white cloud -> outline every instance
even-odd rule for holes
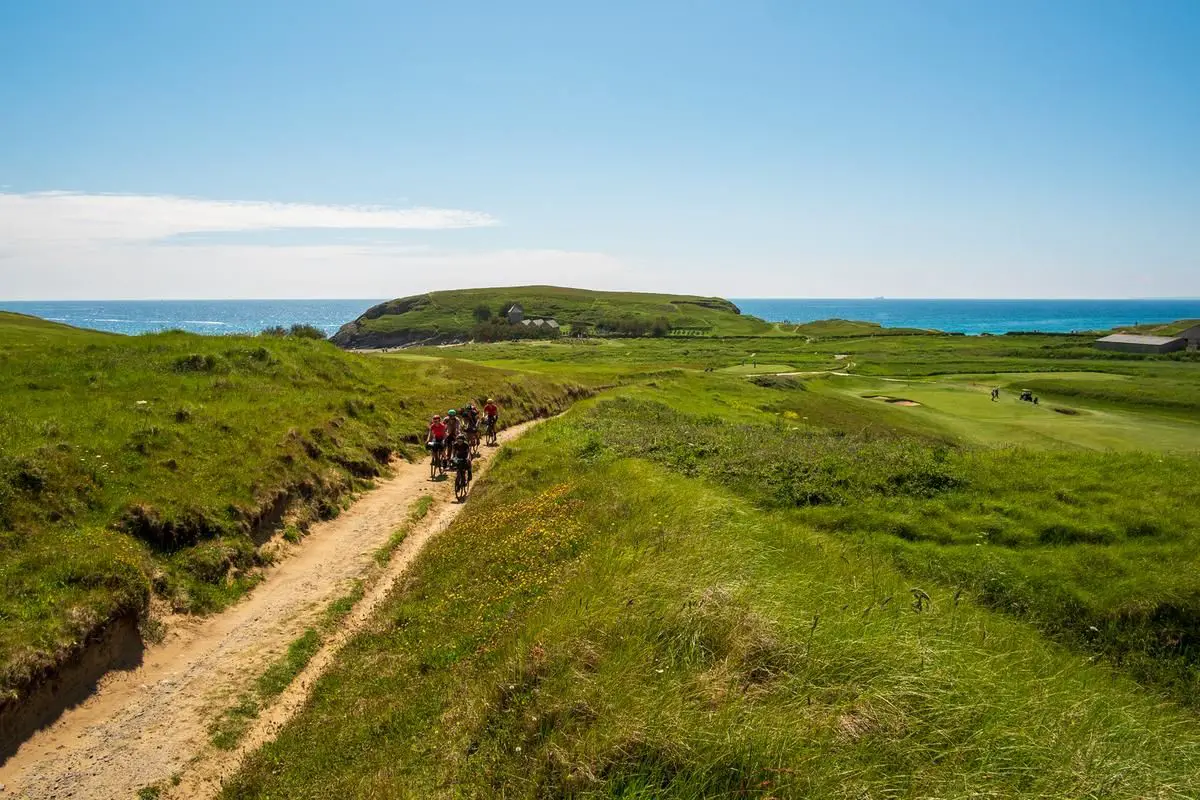
[[[605,254],[547,249],[512,249],[476,252],[450,249],[376,246],[289,246],[267,247],[214,245],[167,247],[123,245],[97,248],[62,247],[42,253],[35,261],[25,254],[0,259],[0,299],[280,298],[387,298],[439,289],[543,283],[619,288],[630,283],[623,264]]]
[[[89,194],[62,192],[18,194],[0,192],[0,295],[1,299],[390,297],[442,288],[530,283],[623,284],[624,266],[605,254],[542,248],[521,248],[480,251],[418,243],[298,244],[288,230],[372,230],[443,231],[499,225],[497,219],[488,213],[450,209],[216,201],[170,196]],[[284,230],[283,243],[270,246],[173,239],[183,234],[262,231]]]
[[[621,263],[604,254],[544,248],[516,248],[479,251],[422,243],[299,244],[292,230],[356,231],[371,230],[441,231],[494,226],[499,222],[488,213],[448,209],[215,201],[169,196],[87,194],[59,192],[16,194],[0,192],[0,299],[390,297],[442,288],[529,283],[623,284],[627,276]],[[284,231],[274,246],[174,238],[184,234],[267,231]]]
[[[425,207],[405,208],[241,201],[220,201],[165,195],[91,194],[68,192],[0,193],[0,241],[8,245],[44,242],[145,242],[188,233],[256,231],[283,229],[440,230],[496,226],[499,220],[485,212]]]

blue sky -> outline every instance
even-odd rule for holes
[[[894,0],[564,3],[560,2],[62,2],[0,3],[0,297],[10,299],[176,297],[382,297],[456,286],[536,282],[746,296],[1099,297],[1200,296],[1200,1],[983,2]]]

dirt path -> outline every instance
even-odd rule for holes
[[[222,777],[232,771],[246,752],[266,740],[303,703],[313,679],[327,666],[342,643],[367,620],[370,613],[431,537],[445,528],[462,507],[454,502],[452,481],[430,482],[427,462],[396,464],[395,475],[362,497],[337,519],[318,524],[243,602],[218,615],[202,619],[186,618],[172,625],[163,643],[150,648],[138,670],[107,675],[96,694],[32,737],[0,769],[0,798],[132,798],[144,786],[183,779],[174,793],[187,798],[214,794]],[[427,493],[436,497],[430,512],[412,531],[347,619],[284,694],[262,713],[236,753],[221,753],[209,744],[208,726],[291,642],[315,622],[330,602],[345,593],[353,580],[371,572],[374,552],[404,523],[414,502]],[[501,442],[515,439],[534,422],[502,431]],[[494,451],[486,448],[474,476],[481,477]]]

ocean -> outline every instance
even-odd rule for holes
[[[1035,300],[734,299],[743,312],[772,321],[803,322],[834,317],[877,322],[890,327],[914,327],[972,334],[1017,331],[1062,332],[1100,330],[1138,323],[1168,322],[1186,318],[1200,318],[1200,299],[1130,300]],[[352,300],[62,301],[0,301],[0,308],[82,327],[129,334],[177,328],[204,334],[256,333],[267,327],[305,322],[330,334],[381,300]]]
[[[1113,300],[1026,300],[812,299],[734,299],[743,312],[772,321],[802,322],[832,318],[877,322],[887,327],[909,327],[972,334],[1018,331],[1060,332],[1104,330],[1139,323],[1164,323],[1181,319],[1200,318],[1200,299]]]
[[[312,325],[330,334],[382,300],[234,300],[90,301],[0,301],[0,310],[14,311],[80,327],[126,334],[134,334],[172,329],[215,335],[259,332],[266,328],[300,323]]]

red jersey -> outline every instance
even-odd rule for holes
[[[490,403],[484,406],[484,414],[487,416],[498,416],[498,407],[494,404]]]
[[[446,435],[447,431],[446,425],[441,422],[435,422],[430,425],[429,431],[432,438],[437,439],[444,439]]]

